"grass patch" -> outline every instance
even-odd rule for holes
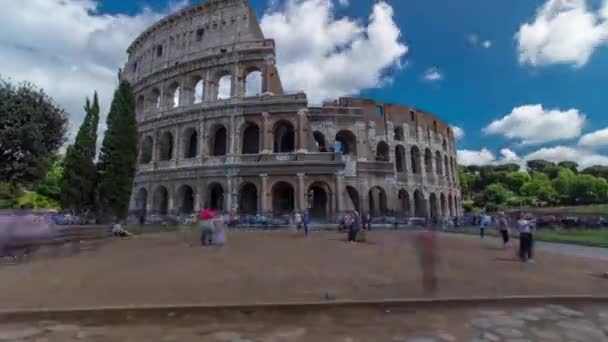
[[[535,235],[539,240],[553,242],[557,242],[581,244],[591,245],[604,247],[608,247],[608,230],[579,230],[557,231],[537,231]]]

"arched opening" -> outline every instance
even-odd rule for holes
[[[196,104],[202,103],[204,100],[205,83],[203,79],[198,78],[195,82],[194,84],[193,91],[193,103]]]
[[[449,164],[448,157],[446,156],[444,156],[444,168],[446,176],[449,176]]]
[[[342,153],[345,155],[357,155],[357,140],[355,135],[351,131],[347,130],[340,130],[336,135],[335,140],[340,142],[342,147]]]
[[[401,189],[398,194],[398,198],[400,203],[401,215],[401,216],[406,217],[411,217],[410,198],[409,194],[405,189]]]
[[[295,131],[293,125],[289,122],[285,121],[281,121],[275,125],[274,134],[274,153],[287,153],[295,151]]]
[[[163,186],[158,186],[154,194],[153,200],[153,204],[154,212],[161,215],[168,215],[168,209],[169,197],[168,190]]]
[[[404,132],[402,127],[398,127],[394,128],[394,140],[401,141],[405,140],[404,139]]]
[[[369,190],[369,209],[372,216],[377,217],[382,216],[386,213],[387,209],[387,199],[386,192],[380,187],[374,187]]]
[[[148,136],[146,136],[141,143],[140,155],[140,159],[139,160],[140,164],[147,164],[151,162],[152,161],[153,145],[153,141],[152,137]]]
[[[442,158],[441,153],[438,151],[436,151],[435,156],[435,162],[437,170],[436,171],[437,175],[443,175]]]
[[[438,201],[437,196],[434,194],[436,193],[431,193],[429,197],[430,216],[433,218],[437,218],[439,216],[439,212]]]
[[[295,205],[295,195],[293,187],[289,183],[283,182],[277,182],[272,188],[272,200],[273,210],[274,214],[279,215],[286,214],[290,214],[294,211]]]
[[[395,151],[395,158],[396,168],[397,172],[405,172],[405,148],[401,145],[397,145]]]
[[[206,206],[209,209],[219,211],[224,211],[224,190],[221,185],[217,183],[212,183],[208,188],[208,196]]]
[[[450,169],[452,182],[456,182],[456,175],[455,171],[456,167],[456,164],[453,158],[454,157],[450,157]]]
[[[180,106],[180,100],[181,90],[180,85],[176,82],[175,82],[171,84],[172,85],[168,88],[167,95],[167,99],[166,103],[170,104],[170,108],[176,108]]]
[[[455,216],[454,211],[454,205],[453,196],[450,194],[448,197],[449,217],[453,217]]]
[[[310,186],[308,192],[308,206],[310,209],[310,214],[313,219],[320,221],[324,221],[330,216],[331,212],[331,207],[330,194],[331,190],[327,184],[323,183],[315,183]]]
[[[258,69],[254,69],[249,72],[245,78],[245,96],[259,96],[262,92],[262,74]]]
[[[218,89],[217,98],[218,100],[222,100],[231,98],[231,96],[232,80],[231,75],[227,74],[222,76],[221,76],[218,81]]]
[[[222,156],[226,155],[227,151],[227,132],[226,128],[222,125],[216,125],[212,131],[210,139],[210,149],[212,156]]]
[[[320,152],[328,152],[328,148],[327,147],[325,138],[323,134],[324,133],[318,132],[320,131],[316,131],[312,133],[314,134],[313,135],[317,149]]]
[[[440,207],[441,209],[440,216],[447,216],[448,214],[447,206],[447,202],[445,194],[441,193],[440,196]]]
[[[257,125],[252,123],[248,123],[243,133],[242,144],[242,154],[255,154],[259,153],[260,147],[260,130]]]
[[[145,109],[145,99],[143,95],[141,95],[137,97],[136,109],[138,117],[143,117]]]
[[[427,217],[426,209],[427,207],[426,202],[422,193],[420,190],[415,190],[414,194],[415,214],[416,217]]]
[[[390,161],[389,151],[389,147],[387,143],[383,141],[382,141],[378,143],[376,153],[376,160],[386,162]]]
[[[198,156],[198,134],[197,130],[193,128],[190,128],[185,131],[184,138],[184,158],[189,159],[194,158]]]
[[[151,91],[149,98],[148,96],[148,101],[146,107],[151,110],[156,111],[160,110],[161,102],[161,93],[159,89],[155,88]]]
[[[427,148],[425,151],[424,164],[425,162],[425,171],[427,175],[431,175],[433,171],[432,160],[433,159],[431,150]]]
[[[447,149],[447,143],[446,139],[443,139],[442,146],[443,151],[446,151]]]
[[[421,174],[420,155],[420,151],[418,147],[414,145],[411,149],[411,160],[412,172],[415,174]]]
[[[194,213],[194,204],[195,198],[193,188],[187,185],[182,185],[178,191],[179,209],[179,213],[188,215]]]
[[[170,132],[166,131],[161,136],[159,143],[159,161],[167,161],[172,159],[173,157],[173,147],[174,143],[173,136]]]
[[[139,215],[143,215],[145,216],[147,208],[147,201],[148,193],[146,189],[145,188],[141,188],[138,192],[136,196],[136,200],[135,207],[138,212]]]
[[[246,183],[241,186],[239,193],[239,205],[238,210],[240,214],[249,215],[253,215],[257,214],[258,210],[258,194],[257,189],[255,185],[251,183]]]
[[[359,193],[355,188],[351,186],[347,186],[346,189],[348,195],[350,199],[352,206],[352,208],[360,213],[361,213],[360,202],[359,197]]]

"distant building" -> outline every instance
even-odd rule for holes
[[[315,220],[334,220],[343,212],[355,209],[378,216],[383,214],[423,217],[452,216],[461,214],[461,197],[456,170],[456,145],[451,127],[431,114],[408,107],[354,98],[342,98],[319,107],[309,107],[305,92],[287,93],[283,89],[275,61],[275,45],[273,40],[265,39],[253,10],[247,0],[210,0],[183,9],[157,22],[138,37],[128,49],[129,59],[120,76],[131,82],[136,93],[139,128],[140,151],[130,210],[148,214],[188,213],[204,208],[223,210],[233,209],[243,214],[271,213],[278,215],[309,209]]]

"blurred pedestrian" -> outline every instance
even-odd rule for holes
[[[533,229],[532,224],[530,219],[530,215],[522,213],[519,220],[517,221],[517,225],[519,232],[520,241],[519,252],[519,256],[522,262],[527,262],[534,263],[532,248],[533,248],[533,237],[532,233]]]
[[[479,226],[481,239],[484,239],[485,233],[485,229],[490,223],[491,219],[489,215],[488,216],[485,212],[480,215]]]
[[[310,214],[308,209],[307,208],[304,212],[303,219],[303,224],[306,237],[307,236],[309,235],[309,228],[311,217],[310,219]]]
[[[434,296],[438,290],[438,281],[436,271],[436,266],[438,262],[438,250],[437,235],[435,230],[435,226],[431,224],[427,224],[427,229],[423,232],[417,235],[414,241],[418,255],[419,263],[422,275],[422,285],[425,295],[430,296]]]
[[[357,210],[353,211],[351,220],[347,223],[348,231],[348,241],[352,243],[356,242],[357,240],[357,234],[359,233],[361,225],[361,218]]]
[[[201,232],[200,239],[201,245],[204,246],[211,245],[213,236],[214,229],[214,225],[211,220],[215,215],[214,211],[207,209],[199,211],[200,225]]]
[[[370,231],[372,230],[372,216],[370,212],[367,212],[365,215],[364,220],[363,229],[366,229]]]
[[[501,234],[503,241],[503,246],[505,249],[510,247],[509,242],[510,230],[508,221],[506,216],[504,212],[499,212],[497,216],[498,216],[497,222],[500,234]]]
[[[294,215],[294,219],[296,226],[297,230],[299,231],[302,227],[302,215],[298,212],[296,211]]]

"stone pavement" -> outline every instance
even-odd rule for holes
[[[545,305],[532,307],[447,309],[436,308],[432,309],[383,311],[367,309],[357,309],[346,312],[325,311],[321,313],[274,313],[261,317],[255,314],[248,316],[233,316],[217,318],[175,317],[170,314],[162,321],[133,323],[128,325],[107,325],[91,323],[80,323],[40,322],[24,324],[0,324],[0,342],[63,342],[86,341],[127,341],[134,342],[161,341],[258,342],[322,341],[327,342],[441,342],[464,341],[476,342],[541,341],[588,341],[597,342],[608,341],[608,305],[594,305],[582,307],[569,307],[558,305]]]

